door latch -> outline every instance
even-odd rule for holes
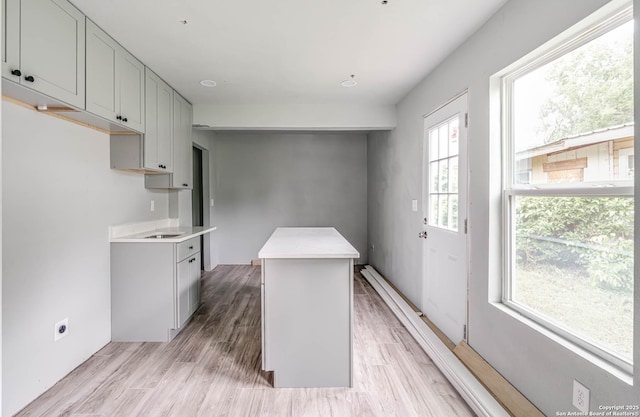
[[[419,238],[427,239],[428,235],[426,231],[422,231],[424,232],[420,232],[418,236],[419,236]]]

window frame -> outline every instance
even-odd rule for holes
[[[448,232],[458,234],[460,231],[458,226],[459,222],[459,211],[456,212],[456,220],[454,223],[452,212],[448,212],[448,225],[444,226],[440,224],[440,206],[438,203],[438,215],[435,223],[431,217],[433,214],[432,198],[435,196],[438,201],[440,196],[447,196],[447,200],[448,198],[455,195],[459,202],[459,184],[456,184],[456,192],[450,190],[451,186],[450,177],[451,177],[450,164],[451,159],[456,158],[458,161],[458,170],[456,179],[459,181],[460,171],[460,153],[459,144],[460,126],[463,121],[460,114],[456,114],[431,127],[425,127],[426,142],[425,143],[426,148],[425,150],[428,167],[426,167],[427,173],[428,188],[426,195],[427,218],[429,226]],[[448,126],[453,120],[457,120],[458,124],[458,149],[455,155],[448,154],[444,157],[439,157],[431,158],[432,149],[431,148],[431,132],[434,130],[439,131],[442,126]],[[440,178],[438,169],[438,188],[434,193],[431,189],[433,178],[431,168],[431,164],[435,162],[439,163],[443,161],[448,161],[447,179],[449,191],[445,192],[440,191]],[[451,225],[455,225],[454,229]]]
[[[570,29],[566,34],[546,44],[494,76],[499,80],[502,147],[501,163],[502,175],[502,264],[501,304],[577,346],[593,354],[629,374],[633,374],[633,358],[628,358],[594,340],[588,339],[548,316],[513,300],[513,287],[512,282],[515,265],[515,199],[519,196],[551,197],[555,196],[578,197],[616,197],[627,196],[634,197],[634,180],[623,180],[556,184],[518,184],[517,177],[514,145],[513,102],[513,85],[517,79],[565,55],[627,22],[633,20],[633,6],[630,1],[626,1],[612,13],[598,16],[580,27]]]

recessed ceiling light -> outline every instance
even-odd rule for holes
[[[341,86],[346,87],[353,87],[357,85],[357,83],[354,77],[356,76],[353,73],[350,77],[350,79],[345,80],[341,82]]]
[[[200,84],[205,87],[214,87],[218,84],[215,81],[211,80],[204,80],[200,81]]]

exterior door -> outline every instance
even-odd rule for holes
[[[467,95],[466,93],[427,116],[425,120],[423,170],[423,231],[418,235],[424,239],[423,250],[423,292],[422,303],[423,313],[437,326],[442,330],[453,343],[457,344],[466,338],[467,308],[467,238],[466,234],[467,202]]]

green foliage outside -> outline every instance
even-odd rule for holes
[[[567,268],[590,277],[593,284],[608,289],[623,291],[633,291],[633,226],[634,202],[632,197],[518,197],[516,208],[516,260],[519,267],[529,268],[534,265],[551,265],[561,268]]]
[[[549,65],[547,80],[555,86],[555,93],[545,104],[541,110],[542,127],[539,134],[543,135],[548,143],[573,135],[632,122],[634,109],[633,98],[633,40],[631,36],[618,37],[615,42],[605,36],[589,43]]]
[[[529,306],[539,312],[560,322],[589,339],[604,344],[630,358],[633,354],[633,294],[629,292],[613,291],[594,286],[578,272],[548,265],[540,265],[527,269],[518,270],[518,278],[515,289],[517,301]]]

